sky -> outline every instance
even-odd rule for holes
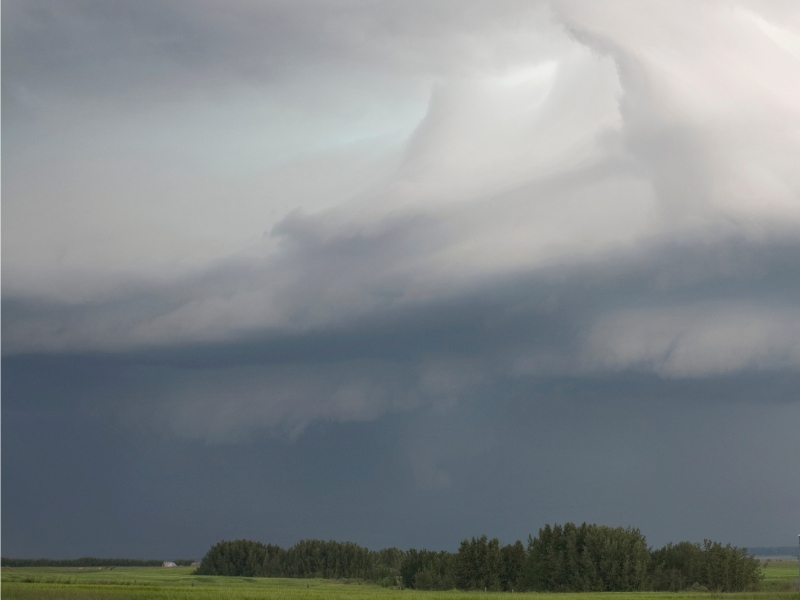
[[[800,524],[800,7],[795,1],[470,0],[359,2],[220,0],[183,1],[5,0],[2,23],[2,554],[17,557],[198,558],[220,539],[246,538],[287,546],[309,537],[353,541],[366,546],[456,550],[461,539],[486,534],[508,543],[566,521],[639,527],[651,545],[708,539],[743,546],[793,546]]]

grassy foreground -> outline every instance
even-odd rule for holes
[[[395,598],[434,600],[453,597],[510,598],[508,593],[457,592],[426,592],[411,590],[388,589],[373,585],[320,580],[232,577],[214,577],[193,575],[194,567],[181,567],[169,569],[154,567],[83,568],[6,568],[2,568],[2,598],[10,600],[16,599],[27,600],[79,599],[136,600],[152,599],[161,600],[204,600],[217,599],[244,600],[298,600],[309,599],[356,600],[370,598],[386,599]],[[725,600],[800,600],[800,594],[789,590],[797,578],[797,563],[793,561],[776,561],[765,565],[764,591],[753,593],[724,594]],[[566,594],[521,594],[539,600],[586,600],[590,596],[598,596],[605,600],[703,600],[724,595],[707,593],[643,593]]]

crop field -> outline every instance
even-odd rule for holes
[[[127,599],[184,600],[228,599],[233,600],[296,600],[329,598],[333,600],[388,599],[395,598],[435,600],[442,598],[466,597],[508,599],[509,593],[456,592],[436,592],[390,589],[368,584],[310,579],[293,579],[197,576],[191,566],[166,569],[158,567],[77,568],[5,567],[2,571],[2,598],[9,600],[71,600],[86,599],[123,600]],[[800,600],[800,594],[791,590],[797,579],[797,561],[770,561],[765,567],[764,591],[750,593],[722,594],[696,592],[674,593],[658,593],[548,594],[534,593],[521,595],[539,600],[586,600],[593,595],[606,600],[705,600],[722,597],[732,600]]]

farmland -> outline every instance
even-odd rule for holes
[[[777,559],[770,559],[768,560],[762,560],[762,569],[765,574],[765,578],[762,584],[762,590],[782,590],[797,589],[798,571],[798,560]]]
[[[83,568],[7,567],[2,569],[2,594],[4,599],[39,600],[60,599],[155,600],[202,600],[216,598],[235,600],[295,600],[328,598],[346,600],[397,598],[434,600],[455,597],[508,598],[508,593],[457,592],[433,592],[384,588],[357,582],[303,579],[198,576],[190,566],[167,569],[156,567]],[[772,561],[764,564],[765,578],[761,592],[724,594],[696,592],[668,593],[642,592],[590,594],[522,594],[541,600],[570,600],[577,597],[583,600],[595,595],[605,600],[642,600],[653,598],[668,600],[699,600],[722,597],[732,600],[798,600],[800,595],[792,589],[797,577],[797,561]]]

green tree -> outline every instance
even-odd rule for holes
[[[630,591],[646,589],[648,572],[649,556],[645,538],[638,529],[594,525],[566,523],[563,527],[557,524],[551,528],[549,524],[540,530],[537,539],[529,535],[528,551],[520,579],[521,588],[538,591],[575,592],[582,591]]]
[[[504,574],[504,565],[498,539],[488,540],[486,534],[480,537],[462,541],[457,556],[457,585],[459,589],[470,590],[482,590],[486,589],[497,591],[503,589],[502,582]]]
[[[703,545],[684,542],[671,544],[652,552],[650,568],[650,584],[652,589],[662,591],[679,591],[698,586],[720,592],[733,592],[757,589],[763,576],[758,562],[754,557],[748,556],[746,549],[704,540]]]
[[[502,567],[501,588],[506,591],[519,590],[519,582],[525,563],[525,549],[521,541],[517,540],[513,545],[507,545],[501,548]]]

